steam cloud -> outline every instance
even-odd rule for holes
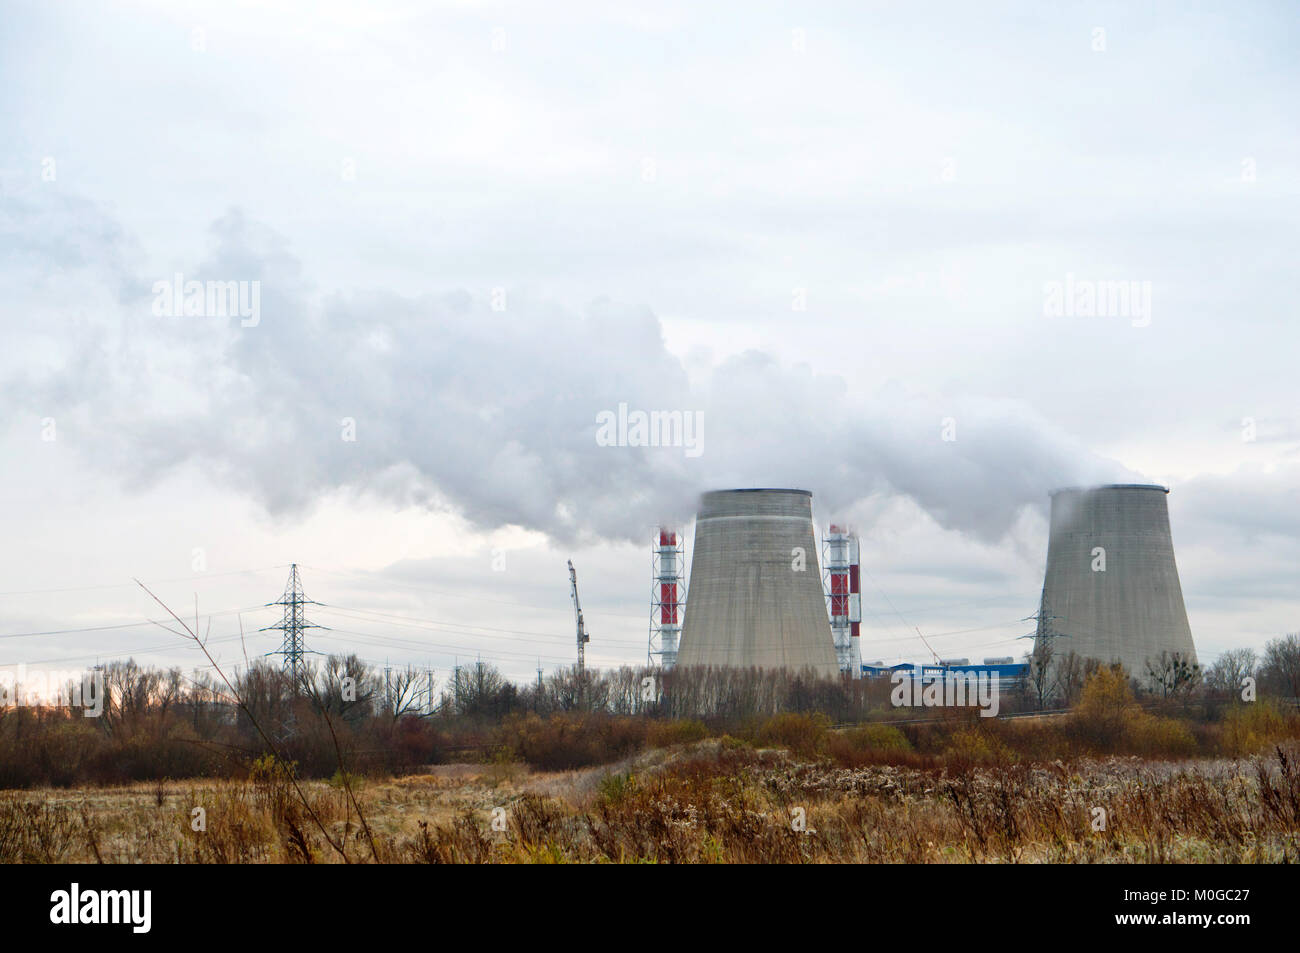
[[[869,399],[851,397],[846,382],[751,351],[721,362],[703,379],[691,380],[681,361],[666,349],[659,320],[649,311],[598,300],[581,315],[540,301],[507,296],[505,311],[493,310],[490,289],[409,298],[374,290],[319,296],[281,240],[237,211],[212,224],[213,254],[186,277],[261,282],[261,323],[241,329],[238,319],[207,317],[158,318],[151,313],[149,287],[164,276],[131,273],[132,248],[110,219],[66,233],[70,221],[86,222],[88,209],[10,205],[0,226],[0,245],[23,248],[30,278],[21,290],[31,304],[12,337],[22,346],[1,369],[6,403],[55,418],[95,465],[143,484],[189,460],[254,495],[273,514],[307,509],[320,492],[351,487],[402,503],[452,508],[484,529],[513,523],[557,538],[641,539],[659,521],[689,519],[701,489],[737,486],[790,486],[811,489],[823,518],[876,494],[910,496],[942,525],[992,540],[1005,533],[1023,506],[1043,503],[1052,487],[1134,477],[1088,451],[1016,402],[922,398],[895,382],[872,388]],[[623,403],[634,409],[703,413],[703,453],[691,458],[679,447],[606,447],[596,443],[597,417]],[[58,270],[76,285],[77,316],[51,303],[47,276]],[[355,441],[343,440],[344,418],[355,420]],[[946,417],[957,439],[941,437]]]

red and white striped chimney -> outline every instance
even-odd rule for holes
[[[653,584],[651,602],[651,619],[649,645],[649,662],[653,667],[656,654],[664,671],[670,671],[676,663],[681,629],[683,559],[683,546],[676,532],[661,527],[653,555]]]
[[[824,557],[829,615],[838,664],[841,671],[849,673],[850,677],[857,678],[861,675],[860,629],[861,603],[859,580],[859,543],[856,535],[832,523],[824,540]]]

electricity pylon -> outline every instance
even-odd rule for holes
[[[279,630],[285,632],[280,650],[266,654],[283,656],[283,670],[290,674],[295,686],[303,686],[307,674],[304,655],[308,653],[305,647],[303,631],[308,628],[328,628],[307,622],[304,615],[304,606],[308,604],[321,604],[305,598],[296,563],[292,564],[288,581],[282,599],[266,605],[280,605],[284,607],[283,619],[279,624],[266,627],[259,631]]]

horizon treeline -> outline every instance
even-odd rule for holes
[[[518,758],[540,767],[575,767],[613,760],[649,746],[721,735],[761,738],[766,723],[789,715],[815,718],[822,727],[882,721],[910,728],[974,713],[893,707],[890,679],[819,678],[810,673],[751,669],[681,669],[666,673],[650,667],[595,670],[560,669],[534,683],[516,684],[486,661],[458,667],[442,685],[430,685],[422,668],[374,668],[353,655],[327,657],[299,681],[262,659],[225,681],[215,673],[141,666],[132,659],[109,662],[96,670],[103,676],[103,710],[97,718],[76,707],[0,706],[0,788],[245,775],[253,761],[271,753],[305,776],[329,777],[339,773],[395,773],[434,763]],[[1051,679],[1029,677],[1001,687],[1001,712],[1011,713],[1077,706],[1089,681],[1104,669],[1125,684],[1133,702],[1189,721],[1216,722],[1225,708],[1242,704],[1244,680],[1253,678],[1256,695],[1291,711],[1300,692],[1300,636],[1290,635],[1269,642],[1261,656],[1248,649],[1225,652],[1206,669],[1167,659],[1140,678],[1115,667],[1065,656],[1050,660]]]

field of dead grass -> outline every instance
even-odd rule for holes
[[[351,795],[341,780],[293,782],[281,768],[265,765],[248,781],[168,782],[85,789],[42,789],[0,793],[0,863],[664,862],[705,863],[909,862],[914,863],[1021,862],[1109,863],[1294,862],[1300,859],[1300,748],[1283,746],[1253,759],[1163,762],[1130,757],[1033,764],[968,762],[936,769],[891,765],[844,766],[787,752],[713,740],[643,753],[612,766],[565,772],[535,772],[518,765],[447,765],[395,779],[351,779]]]

